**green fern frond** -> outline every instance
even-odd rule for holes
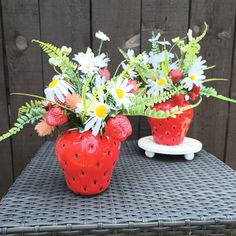
[[[24,113],[28,113],[31,109],[36,108],[42,108],[42,101],[34,100],[30,100],[30,102],[26,102],[24,106],[23,104],[23,106],[19,108],[18,113],[18,117],[19,117]]]
[[[174,95],[179,93],[183,88],[183,86],[179,86],[176,88],[172,89],[168,91],[164,91],[163,93],[159,95],[145,96],[138,96],[131,98],[132,104],[133,102],[133,107],[135,107],[137,103],[138,107],[141,104],[148,106],[152,106],[157,103],[161,103],[171,99]]]
[[[19,109],[20,116],[17,119],[15,123],[11,129],[6,133],[0,136],[0,141],[1,141],[8,138],[13,135],[19,132],[23,129],[26,124],[33,124],[40,120],[41,119],[43,119],[44,115],[43,113],[41,101],[30,101],[30,103],[27,103]]]
[[[146,107],[145,105],[141,104],[138,106],[132,107],[122,114],[129,116],[143,116],[155,118],[162,119],[170,117],[176,117],[176,115],[183,113],[183,111],[193,108],[193,106],[191,105],[183,107],[180,107],[176,106],[170,109],[171,110],[163,111],[164,110],[157,111],[154,109],[149,108],[151,107]]]
[[[32,40],[32,42],[34,42],[38,44],[47,55],[51,58],[53,58],[60,61],[60,62],[58,65],[58,66],[61,70],[63,74],[67,75],[68,77],[67,79],[71,81],[75,86],[78,91],[76,92],[81,93],[81,82],[77,77],[76,68],[77,70],[77,64],[71,61],[67,54],[63,53],[60,49],[53,45],[49,43],[46,43],[42,41],[38,40]]]
[[[189,109],[192,109],[198,106],[199,106],[202,101],[201,97],[198,102],[195,104],[191,105],[187,105],[183,107],[176,106],[170,109],[170,110],[165,111],[159,110],[161,111],[157,111],[154,109],[150,109],[152,108],[154,104],[163,102],[170,99],[175,93],[176,95],[176,89],[174,93],[173,89],[172,91],[169,91],[169,94],[164,94],[164,93],[158,96],[151,96],[147,97],[137,96],[138,97],[132,99],[132,106],[131,106],[122,114],[129,116],[144,116],[162,119],[162,118],[175,117],[176,117],[176,115],[180,114]],[[179,86],[179,90],[181,90],[183,86]]]
[[[202,87],[200,91],[200,95],[208,97],[215,96],[217,95],[217,90],[216,92],[215,88],[211,87]]]
[[[151,51],[155,54],[159,54],[160,53],[160,49],[158,44],[156,40],[152,40],[151,45],[152,43],[152,47]],[[152,33],[152,39],[154,39],[156,37],[153,31]]]
[[[202,87],[200,93],[203,96],[209,97],[213,97],[224,101],[229,102],[236,103],[236,100],[231,98],[226,97],[217,93],[217,91],[212,87]]]
[[[1,141],[8,138],[13,135],[19,132],[23,129],[26,124],[33,124],[37,121],[43,118],[41,114],[34,115],[36,114],[30,113],[28,114],[22,115],[22,116],[18,118],[16,122],[10,130],[6,133],[0,136],[0,141]]]
[[[39,45],[46,54],[48,54],[48,56],[53,58],[58,56],[61,57],[63,56],[61,50],[55,46],[49,43],[46,43],[42,41],[38,40],[33,40],[31,41],[39,44]]]

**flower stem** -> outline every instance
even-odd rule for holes
[[[24,93],[11,93],[11,95],[16,95],[25,96],[37,98],[41,100],[45,100],[51,102],[51,103],[56,105],[60,107],[73,113],[75,113],[75,112],[67,107],[53,101],[41,96],[32,94]]]
[[[102,48],[103,44],[103,40],[101,40],[100,45],[98,51],[98,55],[100,55]]]

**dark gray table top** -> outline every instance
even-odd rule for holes
[[[0,233],[67,231],[68,232],[91,229],[90,233],[94,233],[97,229],[104,233],[110,230],[119,229],[135,230],[140,229],[148,231],[148,228],[156,230],[169,230],[173,228],[182,230],[191,229],[198,229],[204,225],[224,225],[236,223],[236,172],[212,155],[203,150],[197,154],[193,161],[186,161],[183,157],[167,156],[159,156],[152,159],[145,158],[143,151],[139,149],[136,141],[130,141],[122,144],[120,157],[112,178],[111,184],[107,191],[97,196],[89,197],[77,196],[68,190],[65,184],[63,174],[55,158],[52,142],[46,142],[40,149],[30,163],[18,178],[0,204]]]

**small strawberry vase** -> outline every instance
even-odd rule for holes
[[[172,146],[178,145],[182,143],[188,131],[192,121],[193,117],[194,114],[193,109],[190,109],[185,111],[181,114],[176,115],[176,118],[171,117],[163,119],[151,118],[149,116],[148,120],[149,124],[150,124],[154,141],[158,144]],[[169,110],[175,106],[177,105],[172,101],[167,101],[162,103],[156,104],[153,108],[157,111],[162,110],[164,111]],[[183,106],[190,105],[186,100],[183,104]]]
[[[123,141],[132,133],[132,129],[128,119],[121,115],[119,115],[114,118],[111,118],[107,123],[105,129],[105,134],[94,136],[91,131],[83,132],[76,130],[67,131],[63,133],[57,138],[55,146],[55,151],[57,159],[64,173],[66,183],[69,189],[76,194],[85,195],[96,195],[106,190],[110,183],[112,177],[112,173],[115,167],[119,157],[120,147],[121,141]]]

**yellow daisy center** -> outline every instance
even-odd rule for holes
[[[86,67],[87,70],[90,70],[90,66],[88,64]]]
[[[123,90],[119,88],[116,88],[115,92],[118,98],[120,99],[124,98],[125,94]]]
[[[105,117],[107,114],[107,107],[103,104],[99,105],[95,108],[95,113],[97,117],[101,119]]]
[[[190,80],[194,81],[196,79],[195,75],[192,75],[188,78],[190,78]]]
[[[54,79],[51,83],[50,81],[49,88],[51,88],[52,89],[55,85],[56,87],[56,85],[59,81],[59,79]]]
[[[157,85],[161,87],[165,85],[166,82],[164,78],[159,78],[157,81]]]

